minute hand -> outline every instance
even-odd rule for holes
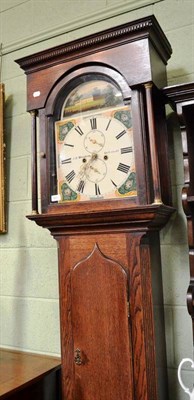
[[[95,153],[94,152],[88,162],[81,166],[80,170],[79,175],[84,176],[90,167],[91,165],[94,161],[95,160],[97,159],[97,154]]]

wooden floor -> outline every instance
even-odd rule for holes
[[[56,375],[60,370],[60,366],[61,362],[59,358],[52,357],[21,352],[4,350],[5,349],[0,349],[0,399],[8,398],[13,399],[19,399],[26,398],[23,396],[27,396],[27,391],[29,387],[29,393],[35,390],[36,394],[37,395],[39,390],[42,393],[47,390],[44,386],[46,377],[50,376],[49,382],[53,381],[53,385],[56,386]],[[17,398],[16,393],[20,393]],[[38,395],[35,399],[38,400]],[[28,397],[30,400],[30,395]],[[25,391],[25,395],[23,394]]]

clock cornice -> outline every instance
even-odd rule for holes
[[[174,106],[182,101],[183,103],[191,101],[193,102],[194,94],[194,82],[188,82],[190,83],[185,83],[177,85],[165,87],[163,90],[163,94],[164,93],[168,100],[166,101],[170,101],[174,109]]]
[[[165,63],[166,64],[172,53],[171,46],[163,32],[154,15],[153,15],[112,28],[85,37],[62,45],[57,46],[17,60],[16,61],[25,72],[26,74],[30,73],[59,64],[59,62],[63,63],[80,57],[80,51],[82,56],[92,54],[99,51],[106,50],[113,47],[122,45],[128,42],[132,42],[140,39],[149,38],[151,42]]]

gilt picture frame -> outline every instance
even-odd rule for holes
[[[4,88],[4,84],[0,82],[0,233],[5,233],[6,231],[6,225],[5,204],[5,152],[4,133],[4,92],[5,94]]]

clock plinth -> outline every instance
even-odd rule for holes
[[[106,400],[168,400],[167,387],[162,285],[160,258],[159,230],[166,224],[174,210],[172,206],[168,159],[168,142],[165,118],[165,98],[161,89],[166,83],[166,63],[171,54],[171,47],[155,18],[151,16],[18,60],[27,75],[28,110],[32,115],[32,204],[33,214],[27,217],[50,231],[59,244],[60,320],[62,360],[63,399]],[[37,136],[37,118],[40,125],[40,174],[41,208],[38,211]]]

